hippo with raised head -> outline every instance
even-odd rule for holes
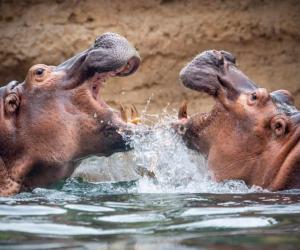
[[[128,143],[123,135],[130,135],[132,126],[120,120],[120,113],[111,109],[99,96],[99,92],[105,80],[109,77],[117,76],[121,77],[130,75],[136,71],[140,63],[140,58],[138,53],[132,45],[122,36],[112,33],[105,33],[97,38],[94,44],[88,49],[57,66],[50,66],[39,64],[30,68],[23,83],[13,81],[0,89],[0,195],[10,195],[39,186],[47,186],[63,178],[70,176],[80,160],[90,155],[108,156],[119,151],[124,151],[128,149]]]
[[[248,185],[255,185],[272,190],[278,190],[296,188],[300,188],[300,112],[294,106],[293,98],[287,90],[280,90],[270,93],[265,89],[259,87],[238,69],[235,63],[235,57],[228,52],[211,50],[203,52],[197,56],[185,67],[181,70],[180,77],[185,87],[201,92],[205,92],[214,98],[216,103],[212,111],[208,113],[196,114],[190,117],[187,116],[186,105],[181,106],[179,113],[179,122],[174,125],[189,147],[198,151],[207,157],[208,165],[213,177],[217,181],[222,181],[232,179],[244,180]]]

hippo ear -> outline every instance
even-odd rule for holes
[[[290,122],[285,115],[277,115],[271,119],[271,123],[270,126],[274,134],[278,137],[280,137],[288,133],[290,125]]]
[[[7,115],[11,115],[15,113],[18,109],[20,105],[20,98],[17,92],[11,92],[5,97],[4,102],[5,112]]]
[[[15,113],[18,109],[20,105],[20,93],[16,88],[19,84],[19,82],[15,80],[10,82],[6,85],[7,93],[5,97],[4,98],[4,106],[5,114],[7,115],[11,115]]]
[[[236,59],[234,55],[229,52],[222,50],[220,52],[223,58],[225,58],[225,59],[233,64],[236,64]]]

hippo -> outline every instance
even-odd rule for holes
[[[131,75],[138,69],[141,60],[137,50],[123,37],[114,33],[104,33],[96,39],[91,47],[57,66],[49,66],[42,64],[35,65],[30,68],[24,81],[22,82],[13,81],[0,88],[0,195],[11,195],[38,187],[46,187],[61,179],[69,177],[81,160],[91,155],[108,156],[116,152],[125,151],[129,149],[128,137],[132,134],[132,125],[122,121],[120,112],[113,110],[100,98],[99,93],[106,79],[110,77],[123,77]]]
[[[189,148],[197,151],[206,157],[208,168],[213,179],[217,181],[236,180],[242,180],[249,186],[258,186],[273,191],[296,188],[300,188],[300,112],[294,105],[294,101],[290,92],[286,90],[279,90],[269,93],[265,88],[261,88],[247,77],[244,73],[237,68],[235,58],[231,53],[224,51],[209,50],[199,54],[180,71],[180,79],[184,86],[193,90],[206,93],[214,98],[215,104],[211,111],[206,113],[199,113],[188,117],[186,102],[181,107],[178,114],[179,120],[173,125]]]

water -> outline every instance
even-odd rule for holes
[[[134,139],[135,150],[125,154],[117,154],[109,158],[93,158],[86,160],[74,175],[81,178],[73,178],[63,181],[48,189],[37,188],[30,193],[22,193],[12,197],[0,197],[0,249],[158,249],[299,249],[300,239],[300,190],[293,190],[282,192],[269,192],[257,187],[247,187],[242,181],[229,181],[225,183],[215,183],[210,177],[204,158],[187,149],[180,139],[175,136],[169,128],[169,124],[174,120],[173,116],[164,115],[155,117],[155,125],[148,121],[149,126],[141,126],[139,132],[148,131],[151,125],[153,131],[141,137],[138,132]],[[135,171],[140,168],[155,172],[155,177],[140,177]],[[99,180],[106,181],[99,184]]]
[[[299,235],[300,223],[300,190],[278,193],[259,192],[214,194],[215,193],[143,193],[138,193],[138,182],[128,182],[113,184],[94,184],[81,182],[77,180],[69,180],[61,186],[51,189],[36,189],[31,193],[23,193],[13,197],[0,199],[0,231],[1,249],[170,249],[228,249],[298,249],[300,241]]]

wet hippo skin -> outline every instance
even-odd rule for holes
[[[90,155],[108,156],[116,152],[128,150],[128,143],[125,137],[131,133],[133,127],[120,119],[120,113],[110,108],[99,96],[99,92],[106,78],[117,76],[127,76],[135,72],[140,63],[140,57],[134,47],[122,36],[112,33],[105,33],[97,38],[95,42],[90,48],[57,66],[50,66],[39,64],[30,68],[23,83],[13,81],[0,89],[0,195],[10,195],[39,186],[48,186],[56,181],[71,175],[75,167],[79,164],[80,160]]]
[[[278,190],[296,188],[300,188],[300,112],[294,105],[293,96],[286,90],[280,90],[270,93],[265,89],[259,87],[237,68],[234,56],[227,52],[210,50],[202,53],[195,57],[180,73],[181,80],[185,87],[201,92],[205,92],[213,97],[216,103],[211,112],[199,114],[188,117],[185,103],[179,110],[179,121],[174,125],[189,147],[201,153],[207,158],[208,166],[213,178],[218,181],[233,179],[243,180],[249,185],[255,185],[272,190]]]

